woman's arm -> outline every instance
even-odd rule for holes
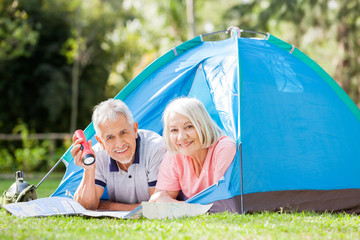
[[[179,202],[176,199],[179,193],[179,191],[168,191],[160,190],[156,188],[154,193],[151,197],[149,201],[150,202]]]

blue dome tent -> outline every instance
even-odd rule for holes
[[[236,157],[223,178],[217,183],[186,201],[204,204],[215,202],[211,211],[253,212],[266,210],[273,211],[284,209],[299,211],[303,210],[360,212],[360,110],[334,80],[316,63],[295,47],[269,34],[264,34],[264,38],[241,38],[242,29],[232,28],[230,38],[219,41],[205,41],[201,35],[174,48],[153,62],[128,84],[115,98],[123,100],[129,107],[140,127],[162,133],[162,113],[167,104],[176,97],[187,96],[195,97],[203,102],[212,117],[228,136],[232,137],[238,144],[238,151]],[[72,197],[82,177],[82,169],[74,164],[69,150],[63,155],[62,160],[67,166],[67,170],[58,188],[52,196],[63,196]],[[91,123],[85,130],[85,136],[96,144],[94,128]]]

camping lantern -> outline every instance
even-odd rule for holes
[[[11,203],[22,202],[30,201],[36,199],[37,197],[35,189],[36,189],[34,185],[31,185],[25,181],[24,180],[23,176],[24,176],[22,171],[17,171],[15,174],[16,181],[12,184],[8,190],[4,192],[3,196],[5,201],[5,204]]]

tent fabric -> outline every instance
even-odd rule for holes
[[[188,41],[169,51],[151,64],[125,87],[115,98],[123,100],[129,107],[140,127],[162,133],[161,115],[168,103],[175,98],[183,96],[195,97],[202,101],[212,117],[228,136],[232,137],[237,143],[239,147],[236,157],[223,178],[217,183],[187,201],[193,203],[205,203],[215,202],[213,211],[227,210],[238,212],[273,210],[284,208],[299,210],[331,211],[336,210],[360,211],[360,160],[359,138],[360,134],[360,110],[342,89],[321,67],[299,50],[291,45],[269,34],[264,39],[246,38],[233,34],[231,38],[220,41],[204,41],[201,36]],[[63,155],[63,160],[68,165],[63,181],[52,196],[72,196],[81,179],[82,169],[74,165],[69,150]],[[85,131],[86,137],[96,143],[93,127],[91,123]]]

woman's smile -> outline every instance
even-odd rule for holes
[[[185,148],[189,146],[189,145],[193,143],[193,141],[191,141],[187,142],[178,144],[181,148]]]

